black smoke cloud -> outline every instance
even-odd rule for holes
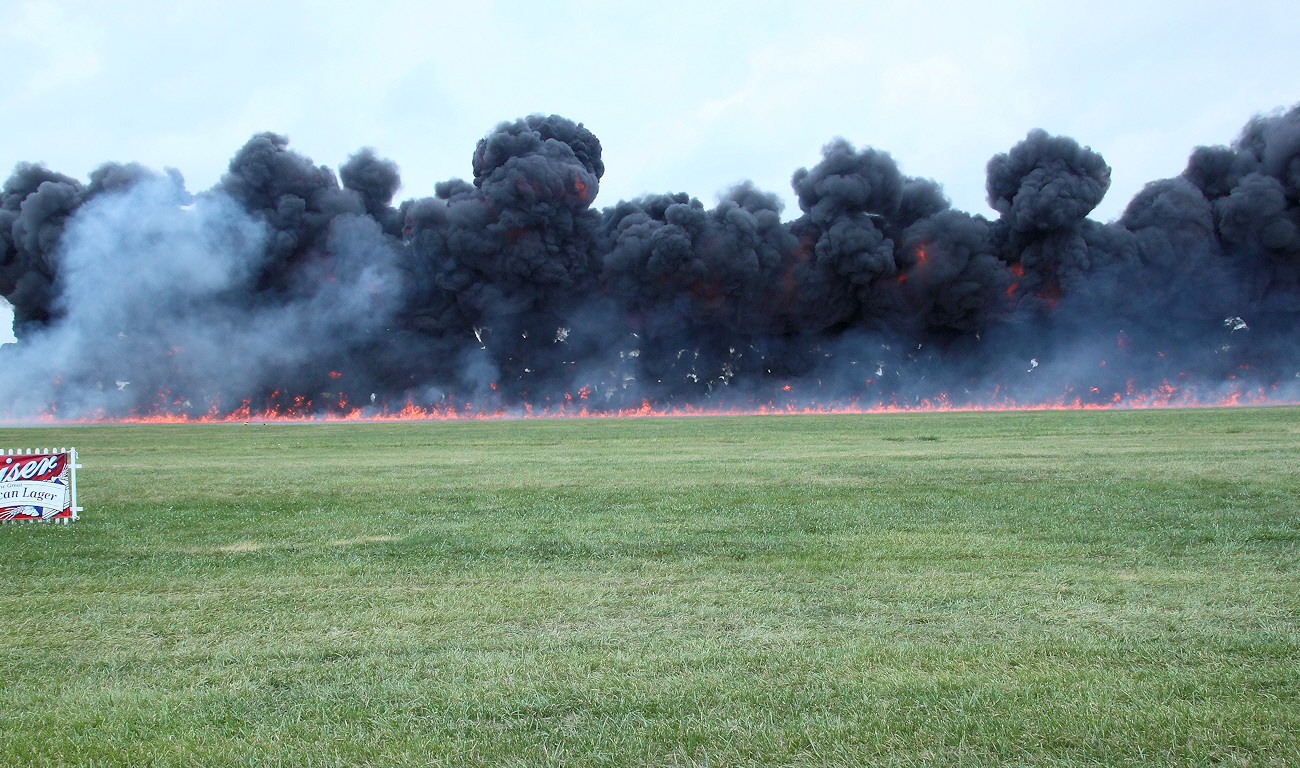
[[[816,165],[791,176],[799,213],[785,222],[778,197],[742,182],[709,208],[685,192],[670,192],[594,207],[604,169],[599,139],[583,125],[552,114],[502,123],[480,141],[471,156],[472,179],[441,182],[432,196],[393,203],[401,182],[397,163],[362,148],[335,172],[295,152],[283,135],[258,133],[236,152],[223,179],[211,190],[190,194],[178,172],[111,163],[93,171],[88,184],[33,164],[19,164],[0,194],[0,292],[14,308],[17,343],[0,349],[0,390],[8,418],[173,415],[392,413],[406,406],[499,413],[695,406],[891,406],[1141,402],[1140,393],[1164,390],[1208,401],[1245,394],[1280,400],[1297,397],[1300,353],[1300,108],[1251,120],[1233,145],[1195,148],[1182,175],[1149,183],[1113,223],[1087,218],[1108,191],[1111,170],[1101,155],[1071,139],[1035,130],[986,166],[992,219],[952,209],[937,182],[905,176],[887,152],[833,140]]]

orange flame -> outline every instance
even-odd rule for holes
[[[1121,391],[1107,391],[1098,386],[1069,387],[1059,396],[1032,402],[1017,401],[998,384],[982,399],[945,393],[919,398],[892,397],[873,400],[857,398],[811,402],[778,399],[723,406],[687,404],[656,404],[647,399],[637,405],[614,409],[593,408],[589,403],[589,387],[543,405],[482,405],[448,398],[446,404],[423,406],[408,400],[396,409],[381,406],[363,409],[349,404],[342,392],[326,411],[317,410],[311,400],[298,395],[285,404],[254,410],[248,400],[223,414],[215,405],[199,416],[159,406],[158,411],[113,417],[101,412],[78,419],[61,419],[54,407],[36,423],[63,424],[121,424],[295,422],[379,422],[589,418],[659,418],[709,416],[918,413],[922,412],[1029,411],[1227,407],[1250,405],[1300,405],[1300,401],[1278,400],[1274,387],[1247,387],[1237,384],[1227,391],[1203,391],[1191,386],[1177,386],[1166,380],[1144,392],[1130,379]],[[782,394],[793,391],[789,384],[779,387]]]

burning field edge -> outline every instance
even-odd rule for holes
[[[1131,387],[1107,395],[1095,387],[1081,394],[1071,390],[1050,399],[1021,400],[995,392],[991,397],[952,396],[945,394],[909,399],[869,400],[857,398],[826,401],[805,401],[790,396],[791,386],[782,387],[784,398],[721,400],[718,404],[656,403],[646,398],[634,406],[621,407],[593,402],[586,391],[537,404],[478,402],[447,397],[442,405],[420,405],[408,399],[399,407],[378,406],[352,407],[344,397],[321,410],[314,401],[304,400],[254,409],[248,399],[229,412],[215,405],[202,414],[191,409],[174,410],[161,403],[145,412],[116,415],[98,411],[72,418],[61,418],[55,410],[36,417],[13,419],[0,414],[0,427],[13,426],[100,424],[301,423],[348,422],[477,421],[535,419],[677,418],[682,417],[802,415],[871,415],[909,413],[1008,412],[1094,410],[1135,410],[1289,406],[1300,405],[1300,394],[1274,386],[1177,386],[1167,383],[1146,392]]]

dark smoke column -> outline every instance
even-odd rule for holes
[[[1109,187],[1111,170],[1101,155],[1067,137],[1052,136],[1037,128],[1007,153],[996,155],[987,165],[988,202],[1002,217],[1000,222],[1006,229],[1011,263],[1019,263],[1022,273],[1018,295],[1025,301],[1054,308],[1062,295],[1083,279],[1090,268],[1084,232],[1084,218],[1100,203]]]
[[[847,323],[855,325],[863,308],[863,294],[877,278],[897,271],[894,244],[885,231],[888,222],[897,215],[902,201],[903,177],[891,156],[872,148],[856,151],[848,142],[840,138],[823,148],[823,160],[811,169],[801,168],[795,172],[791,182],[804,215],[793,223],[791,229],[799,241],[799,257],[791,273],[796,297],[796,326],[816,333]]]
[[[48,325],[58,313],[53,306],[57,291],[55,284],[58,271],[57,247],[68,218],[82,202],[85,192],[81,183],[70,177],[50,171],[41,165],[23,163],[17,167],[0,192],[0,293],[13,305],[15,334],[20,340],[31,330]]]
[[[438,185],[437,196],[402,204],[411,289],[407,313],[413,325],[421,329],[429,360],[423,372],[459,390],[482,392],[490,386],[503,396],[525,400],[555,386],[563,390],[564,370],[581,354],[582,334],[569,335],[571,318],[590,297],[598,270],[597,247],[600,217],[591,209],[604,171],[599,140],[582,125],[558,116],[535,115],[501,125],[479,142],[473,156],[473,185],[457,180]]]

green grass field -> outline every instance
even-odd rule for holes
[[[0,447],[78,446],[81,522],[0,526],[0,765],[103,765],[549,765],[751,766],[768,765],[1300,765],[1300,408],[1212,410],[366,424],[158,426],[0,429]]]

